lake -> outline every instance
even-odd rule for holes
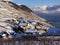
[[[60,14],[47,14],[43,13],[35,12],[37,15],[45,19],[49,22],[53,24],[55,27],[60,28]]]

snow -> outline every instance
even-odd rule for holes
[[[33,32],[31,33],[35,32],[39,32],[35,29],[28,29],[24,32]]]
[[[26,23],[20,23],[19,26],[26,26],[28,24]]]

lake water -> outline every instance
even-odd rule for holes
[[[54,15],[50,14],[38,13],[36,12],[37,15],[45,19],[49,22],[53,24],[55,27],[60,28],[60,14],[52,14]]]

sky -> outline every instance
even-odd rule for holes
[[[40,6],[47,5],[59,5],[60,4],[60,0],[11,0],[14,2],[18,4],[21,4],[26,5],[30,7]]]

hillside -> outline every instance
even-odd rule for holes
[[[19,17],[23,17],[24,18],[24,20],[34,20],[40,22],[42,25],[41,27],[42,29],[49,29],[50,27],[54,27],[52,25],[47,23],[47,20],[44,19],[36,15],[31,9],[24,5],[18,5],[17,4],[9,1],[9,2],[2,1],[0,2],[0,22],[2,22],[5,18],[19,18]],[[3,26],[5,23],[3,23]],[[0,24],[1,24],[1,23]],[[43,32],[44,32],[44,31]]]
[[[11,17],[12,18],[21,17],[19,16],[27,18],[35,20],[33,19],[37,20],[41,20],[40,19],[43,21],[45,21],[45,20],[35,15],[33,12],[29,11],[27,10],[29,9],[25,10],[20,8],[21,7],[16,4],[11,2],[7,2],[10,4],[8,4],[5,2],[0,2],[0,18],[8,18]],[[33,17],[33,18],[30,17],[34,16]],[[21,6],[22,8],[22,5]],[[25,9],[26,9],[26,8],[25,7]],[[29,12],[29,13],[28,14],[28,12]],[[38,17],[38,18],[37,19],[37,17]]]

